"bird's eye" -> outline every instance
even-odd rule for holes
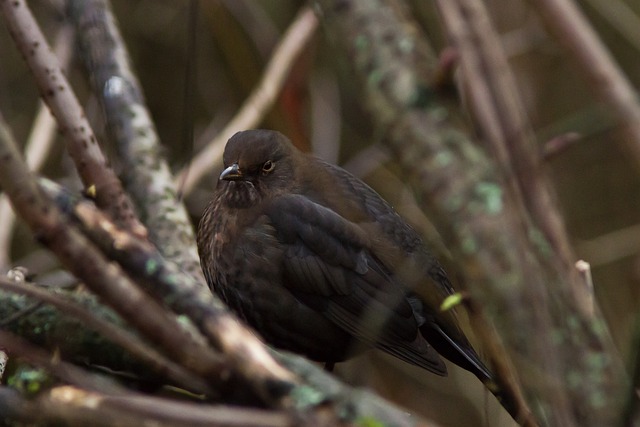
[[[262,172],[264,173],[268,173],[271,172],[275,168],[275,164],[273,161],[269,160],[268,160],[263,164],[262,168]]]

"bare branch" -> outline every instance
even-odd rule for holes
[[[46,105],[41,101],[25,148],[25,156],[28,167],[33,171],[39,171],[49,152],[55,137],[56,123]],[[11,245],[15,220],[15,215],[6,197],[1,194],[0,199],[0,224],[4,224],[0,229],[0,268],[8,268],[10,263]],[[63,26],[56,37],[54,44],[55,55],[57,56],[62,67],[66,66],[71,59],[73,32],[69,26]]]
[[[82,280],[97,295],[148,338],[163,348],[167,354],[204,376],[220,374],[220,364],[217,356],[197,341],[182,328],[174,317],[168,313],[157,303],[137,288],[120,268],[110,262],[83,236],[74,228],[65,223],[59,211],[39,190],[35,181],[20,158],[13,138],[4,121],[0,119],[0,184],[10,199],[17,212],[44,244],[57,255],[61,262],[75,275]]]
[[[546,27],[560,45],[564,47],[578,65],[577,69],[587,78],[590,83],[588,87],[609,107],[623,134],[622,147],[632,158],[640,171],[640,106],[638,99],[637,92],[618,66],[598,36],[573,0],[536,0],[530,2],[533,9],[537,11]]]
[[[164,398],[128,394],[121,397],[93,391],[89,391],[69,386],[60,386],[41,394],[36,399],[26,399],[6,388],[0,388],[0,409],[10,420],[50,425],[53,420],[66,425],[81,425],[104,426],[122,425],[133,426],[147,425],[162,426],[250,426],[278,427],[298,425],[303,421],[287,413],[254,409],[220,406],[207,406],[195,403],[174,401]]]
[[[37,366],[45,368],[54,375],[65,381],[91,390],[114,394],[124,393],[125,389],[110,379],[91,374],[73,365],[60,360],[49,353],[38,348],[32,345],[23,339],[0,329],[0,340],[3,348],[11,356],[25,360]]]
[[[158,135],[145,103],[139,82],[132,70],[128,53],[111,9],[105,0],[75,0],[69,2],[68,9],[70,17],[79,34],[78,38],[81,56],[89,73],[94,92],[100,101],[106,116],[107,125],[117,144],[124,167],[125,184],[135,203],[142,220],[148,228],[151,241],[156,245],[163,255],[181,265],[184,272],[190,274],[200,282],[204,283],[195,244],[194,231],[184,205],[178,198],[172,175],[162,152]]]
[[[438,1],[452,43],[459,50],[465,88],[470,93],[469,100],[475,115],[480,119],[476,121],[484,131],[483,135],[492,151],[499,160],[507,184],[515,184],[514,196],[524,205],[535,223],[557,254],[560,270],[565,276],[578,306],[588,314],[591,306],[590,300],[573,268],[576,257],[572,250],[562,218],[552,196],[552,189],[542,168],[541,158],[533,133],[518,95],[519,91],[498,35],[493,27],[487,10],[480,0]]]
[[[70,214],[81,223],[84,232],[107,254],[122,265],[129,275],[137,279],[149,293],[179,314],[187,315],[213,345],[225,355],[231,369],[236,370],[244,380],[253,385],[258,395],[270,403],[276,405],[283,404],[280,400],[293,385],[295,378],[275,362],[267,352],[265,347],[254,334],[235,319],[221,301],[216,298],[208,289],[202,286],[191,277],[182,273],[174,263],[164,260],[153,245],[119,228],[90,203],[86,201],[74,200],[52,183],[47,183],[45,188],[50,195],[56,198],[57,203],[70,209]]]
[[[67,138],[67,147],[86,188],[94,188],[97,204],[110,213],[115,220],[138,235],[145,236],[146,231],[143,225],[139,223],[133,211],[132,204],[123,190],[120,182],[102,153],[92,130],[81,107],[60,67],[58,59],[54,55],[24,0],[0,2],[7,27],[34,76],[42,97],[59,123],[60,130]]]

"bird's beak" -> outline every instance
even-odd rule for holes
[[[220,180],[234,181],[243,179],[244,176],[237,163],[236,162],[222,171],[219,177],[219,181]]]

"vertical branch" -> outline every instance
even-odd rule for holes
[[[390,0],[367,1],[320,0],[326,30],[345,51],[362,91],[365,104],[388,136],[386,140],[403,171],[415,183],[422,205],[450,245],[456,261],[473,297],[479,301],[494,321],[520,377],[527,398],[538,419],[552,425],[598,426],[615,424],[619,418],[625,385],[624,374],[608,336],[604,322],[599,316],[585,317],[577,307],[564,276],[557,268],[554,249],[523,212],[519,202],[504,184],[494,162],[456,126],[452,114],[429,85],[430,72],[435,61],[425,39],[408,16],[401,2]]]
[[[117,144],[126,173],[125,182],[143,221],[149,230],[150,238],[165,256],[181,265],[183,270],[204,283],[195,246],[194,232],[184,205],[178,200],[177,193],[169,167],[163,156],[159,138],[145,103],[140,85],[132,70],[129,56],[111,10],[106,0],[75,0],[68,3],[69,16],[77,30],[81,56],[89,73],[94,92],[102,104],[108,126]]]
[[[523,203],[533,220],[557,255],[559,271],[564,275],[575,300],[583,313],[588,313],[591,309],[589,292],[580,280],[574,267],[575,259],[562,218],[553,200],[551,187],[541,167],[541,156],[518,94],[518,87],[511,72],[507,59],[484,4],[478,0],[440,0],[438,5],[452,44],[459,52],[465,88],[470,94],[468,99],[486,142],[498,158],[507,183],[515,184],[515,196]]]

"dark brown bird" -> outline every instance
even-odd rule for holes
[[[276,347],[303,354],[314,360],[332,364],[348,358],[355,349],[376,347],[405,361],[441,375],[448,373],[439,354],[473,373],[485,383],[492,378],[461,331],[454,310],[440,311],[441,302],[454,291],[443,269],[426,248],[418,234],[370,187],[341,168],[300,152],[279,132],[264,130],[251,130],[237,133],[228,141],[224,154],[224,169],[220,176],[214,196],[201,219],[197,238],[201,264],[210,287],[234,310]]]

